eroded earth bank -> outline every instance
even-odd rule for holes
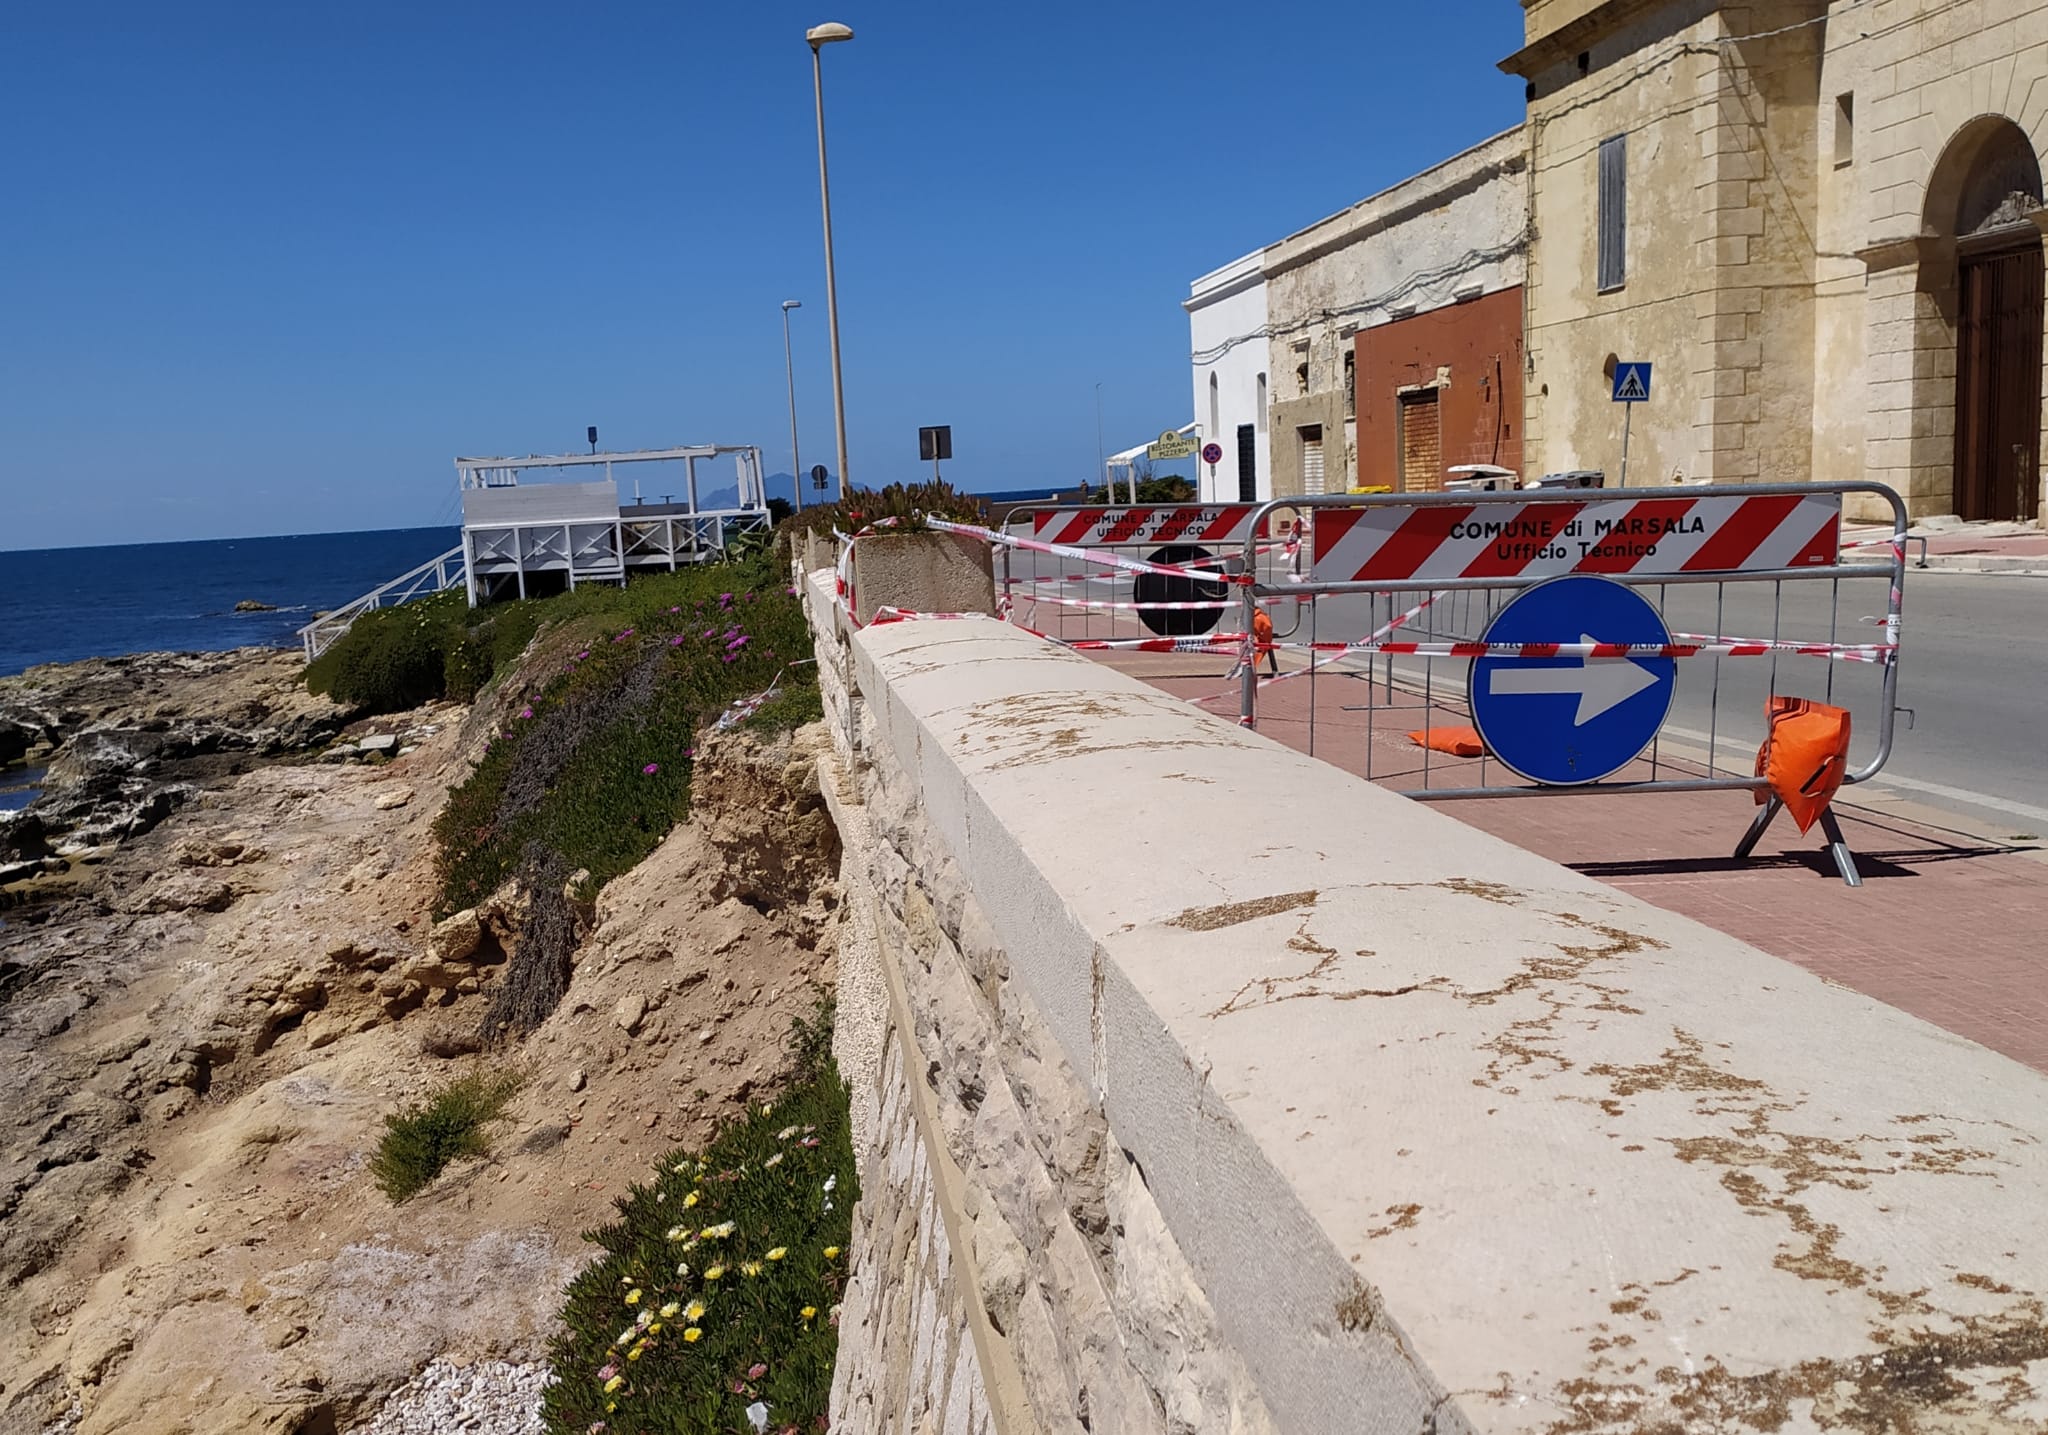
[[[0,1224],[0,1433],[530,1428],[547,1336],[570,1275],[592,1254],[581,1238],[662,1152],[703,1141],[724,1118],[775,1088],[793,1015],[808,1013],[833,980],[838,841],[817,794],[810,732],[709,734],[696,754],[691,814],[642,862],[588,901],[573,876],[561,895],[574,927],[568,993],[529,1036],[480,1040],[493,999],[514,971],[534,894],[512,881],[472,911],[434,923],[438,884],[431,828],[446,796],[534,685],[523,668],[470,706],[445,703],[369,721],[304,692],[293,656],[251,651],[228,655],[158,655],[45,668],[0,683],[0,733],[51,771],[45,797],[0,833]],[[458,1070],[521,1068],[528,1078],[483,1158],[459,1162],[422,1194],[395,1207],[367,1171],[388,1114]],[[411,1385],[412,1415],[385,1403],[424,1370],[441,1393]],[[446,1390],[476,1387],[467,1408]]]

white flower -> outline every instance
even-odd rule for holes
[[[763,1402],[757,1401],[747,1407],[745,1412],[755,1431],[762,1432],[766,1430],[769,1412],[768,1406]]]
[[[764,1168],[772,1168],[778,1165],[782,1162],[784,1153],[778,1152],[767,1158],[764,1164]]]
[[[823,1191],[829,1194],[836,1188],[836,1174],[828,1177],[823,1187]]]

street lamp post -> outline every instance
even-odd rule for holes
[[[785,356],[792,449],[792,469],[796,511],[800,512],[802,508],[803,473],[798,450],[798,427],[794,396],[793,365],[791,354],[789,314],[792,309],[801,307],[801,301],[791,299],[783,301],[781,305],[785,344]]]
[[[817,128],[827,292],[828,320],[831,354],[840,499],[844,502],[848,489],[847,451],[830,206],[822,91],[821,49],[826,44],[850,40],[855,36],[850,27],[839,23],[826,23],[807,29],[806,38],[813,53]]]

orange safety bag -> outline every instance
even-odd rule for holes
[[[1798,698],[1778,696],[1766,700],[1768,732],[1757,756],[1755,773],[1768,780],[1770,790],[1791,814],[1803,835],[1826,809],[1846,776],[1852,716],[1842,708]],[[1754,796],[1760,806],[1768,797],[1761,789]]]
[[[1481,756],[1487,749],[1481,736],[1474,727],[1433,727],[1422,730],[1412,731],[1407,734],[1410,741],[1434,751],[1462,757]]]

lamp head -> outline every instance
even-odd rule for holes
[[[854,39],[854,32],[849,26],[835,22],[829,22],[809,28],[806,32],[806,39],[814,50],[825,44]]]
[[[801,307],[801,301],[791,299],[782,301],[781,306],[782,310],[786,312],[795,308]]]

